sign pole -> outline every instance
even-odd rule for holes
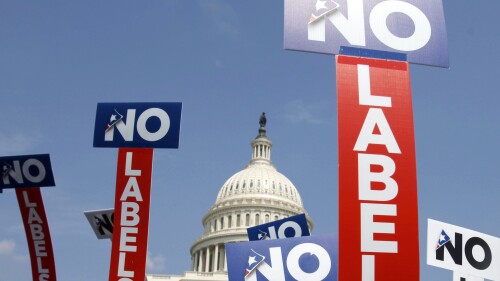
[[[153,158],[153,148],[179,148],[179,139],[182,103],[98,103],[97,108],[94,132],[94,147],[113,147],[118,148],[118,157],[114,214],[109,281],[143,281],[146,275],[146,262],[147,252]]]

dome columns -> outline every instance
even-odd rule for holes
[[[192,270],[202,273],[212,273],[222,271],[227,271],[227,265],[225,251],[225,247],[223,243],[205,247],[197,251],[193,255],[192,266]]]

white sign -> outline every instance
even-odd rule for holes
[[[495,237],[475,231],[430,219],[428,219],[427,246],[427,264],[438,267],[454,271],[459,281],[470,281],[465,277],[468,275],[472,276],[471,281],[480,280],[476,278],[482,278],[491,280],[500,281],[500,238]]]
[[[104,209],[102,210],[88,211],[84,212],[85,215],[90,224],[98,239],[111,239],[113,234],[114,209]]]

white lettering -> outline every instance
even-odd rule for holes
[[[270,254],[270,259],[272,262],[272,267],[264,261],[256,268],[263,276],[269,280],[285,280],[283,262],[282,257],[281,248],[277,247],[269,248]],[[249,275],[246,278],[247,281],[257,281],[256,272],[254,272]]]
[[[400,154],[401,152],[395,138],[382,110],[383,109],[377,108],[370,108],[363,124],[363,126],[358,136],[354,149],[356,151],[366,151],[369,144],[374,144],[385,145],[389,153],[393,153]],[[381,134],[375,134],[373,133],[376,126],[377,126]]]
[[[316,244],[310,243],[305,243],[295,246],[289,253],[287,259],[287,267],[290,273],[296,280],[319,281],[324,280],[328,275],[331,269],[331,260],[329,255],[327,251],[322,247]],[[305,254],[315,255],[319,261],[319,265],[315,272],[308,273],[303,271],[300,266],[299,261],[300,257]]]
[[[363,0],[348,0],[348,18],[338,11],[332,13],[328,16],[328,20],[333,24],[342,35],[351,45],[366,46],[365,37],[363,4]],[[325,42],[325,19],[321,19],[312,24],[308,24],[308,40]]]
[[[141,176],[142,171],[140,170],[133,170],[132,168],[132,164],[133,152],[128,152],[126,153],[125,172],[125,176]]]
[[[38,183],[44,180],[44,179],[46,175],[46,171],[44,166],[43,163],[36,159],[27,159],[23,164],[23,169],[22,167],[23,173],[24,175],[27,180],[33,183]],[[36,176],[32,174],[30,169],[33,165],[34,166],[38,169],[38,175],[36,175]]]
[[[278,236],[281,238],[287,238],[287,236],[285,234],[286,229],[288,228],[292,228],[294,231],[294,236],[292,237],[298,237],[302,236],[302,231],[299,225],[295,222],[291,221],[287,221],[281,225],[280,226],[278,230]]]
[[[30,228],[33,241],[34,240],[42,240],[44,239],[44,235],[42,226],[39,224],[30,224]]]
[[[387,46],[396,50],[403,51],[414,51],[422,48],[428,43],[431,37],[432,29],[429,20],[423,12],[412,4],[406,2],[393,0],[395,1],[385,1],[376,5],[371,12],[369,21],[373,32],[380,41]],[[414,34],[406,38],[402,38],[395,35],[390,31],[386,24],[380,24],[382,23],[386,23],[388,16],[393,13],[401,13],[406,15],[413,21],[415,28]]]
[[[119,253],[118,272],[118,276],[121,277],[134,277],[135,273],[134,271],[129,271],[125,270],[126,253],[125,252],[121,252]],[[121,280],[124,278],[120,279]]]
[[[152,141],[157,141],[163,138],[168,132],[170,128],[170,119],[167,113],[161,109],[157,108],[150,108],[143,112],[139,117],[137,121],[137,129],[138,133],[144,140],[154,142]],[[160,128],[155,132],[149,132],[146,126],[146,121],[152,117],[157,117],[160,121]]]
[[[37,222],[41,224],[43,223],[42,219],[41,218],[38,214],[38,213],[35,208],[31,208],[29,209],[28,220],[28,224],[32,224],[33,222]]]
[[[134,202],[123,202],[122,205],[121,220],[120,225],[123,226],[137,226],[140,220],[140,218],[138,214],[139,208],[139,207],[138,203]]]
[[[391,97],[383,96],[372,96],[371,92],[370,69],[368,65],[359,64],[357,68],[358,68],[358,78],[359,100],[359,104],[362,105],[374,106],[387,107],[392,107],[392,102]]]
[[[123,193],[120,199],[120,201],[125,201],[130,197],[135,197],[137,202],[138,201],[143,201],[139,186],[136,177],[130,177],[128,180]]]
[[[28,192],[26,191],[22,191],[23,198],[25,203],[25,207],[37,207],[37,206],[36,202],[30,202],[29,198],[28,197]]]
[[[388,47],[398,51],[414,51],[425,47],[430,40],[432,33],[432,28],[426,15],[417,7],[407,2],[392,0],[379,2],[370,12],[369,17],[369,25],[375,37],[382,43]],[[326,25],[327,19],[337,30],[350,45],[357,46],[366,46],[365,18],[363,0],[346,0],[347,18],[338,10],[308,25],[308,40],[326,42]],[[387,19],[389,15],[395,13],[401,13],[409,17],[412,21],[415,27],[415,31],[411,36],[404,38],[399,37],[391,32],[387,24]]]
[[[137,237],[133,236],[129,236],[129,234],[137,234],[138,232],[138,228],[127,227],[123,227],[121,228],[120,237],[120,248],[119,246],[120,251],[135,252],[137,251],[137,246],[135,245],[127,245],[128,242],[132,243],[136,243],[136,241]]]
[[[375,281],[375,256],[373,255],[362,255],[362,281]]]
[[[37,257],[43,257],[47,256],[47,254],[45,244],[45,240],[35,240],[34,243],[35,253]]]
[[[125,141],[133,141],[134,130],[135,126],[135,116],[136,110],[134,109],[128,109],[127,112],[126,117],[127,121],[125,123],[123,119],[121,120],[123,121],[116,123],[117,124],[105,132],[105,141],[113,141],[114,137],[114,130],[115,126],[118,130],[118,131],[122,136]]]
[[[383,155],[375,155],[358,153],[358,176],[359,196],[359,200],[378,201],[389,201],[395,198],[398,193],[398,183],[390,176],[394,175],[396,168],[394,161],[390,157]],[[385,187],[384,189],[372,189],[372,183],[374,182],[384,183]],[[382,172],[372,172],[371,168],[374,164],[383,168]]]
[[[37,256],[36,261],[37,259],[37,267],[39,275],[41,273],[45,274],[50,272],[49,271],[47,268],[43,268],[41,257]]]
[[[18,160],[14,160],[16,161],[13,161],[13,165],[8,173],[8,176],[2,178],[5,185],[10,184],[10,181],[9,176],[13,178],[16,182],[16,183],[20,184],[24,183],[24,181],[21,170],[20,162]],[[3,168],[4,170],[8,168],[4,166]]]
[[[379,222],[374,222],[374,216],[397,216],[396,205],[390,204],[383,204],[361,203],[361,251],[365,252],[388,253],[398,253],[398,245],[396,241],[382,241],[374,240],[373,234],[377,233],[390,234],[395,234],[395,223]]]

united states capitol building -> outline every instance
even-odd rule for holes
[[[147,281],[158,281],[162,280],[179,281],[228,281],[225,243],[248,241],[246,228],[299,214],[306,213],[310,230],[313,225],[304,208],[299,192],[290,180],[278,171],[271,161],[271,153],[272,143],[266,135],[266,120],[264,112],[260,120],[260,126],[257,137],[251,142],[252,152],[251,160],[244,169],[231,176],[221,187],[214,204],[205,215],[202,220],[204,228],[203,234],[194,241],[190,249],[191,259],[191,268],[182,275],[171,275],[147,274]]]

